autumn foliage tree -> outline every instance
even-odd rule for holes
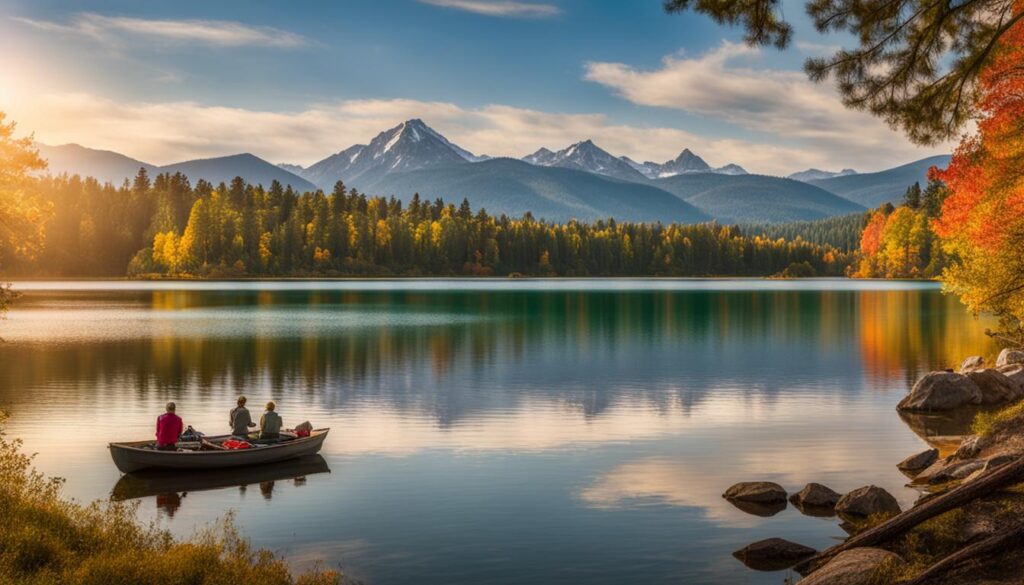
[[[1001,318],[1006,331],[1018,344],[1024,341],[1024,165],[1024,21],[1002,37],[993,59],[979,77],[981,96],[979,107],[983,114],[979,121],[976,135],[964,141],[957,150],[948,169],[936,175],[949,186],[951,194],[945,202],[935,228],[944,241],[945,251],[958,259],[943,275],[948,288],[956,293],[973,311],[994,313]],[[1024,1],[1018,0],[1016,6],[1017,14],[1024,13]]]
[[[0,270],[4,269],[4,261],[13,257],[33,257],[40,249],[43,239],[43,226],[50,210],[49,204],[40,200],[36,193],[34,180],[31,173],[45,168],[46,164],[39,156],[29,137],[14,139],[15,122],[5,122],[6,114],[0,111]],[[0,315],[14,297],[9,285],[3,283],[0,287]]]
[[[886,204],[871,212],[866,226],[862,233],[859,251],[859,264],[853,276],[869,278],[933,278],[939,276],[947,261],[932,225],[939,212],[943,200],[947,195],[947,188],[940,182],[932,180],[924,191],[916,183],[907,189],[903,203],[898,207]]]

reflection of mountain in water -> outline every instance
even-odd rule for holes
[[[474,412],[515,408],[531,397],[560,402],[594,417],[619,402],[642,401],[654,409],[691,408],[711,392],[734,391],[771,399],[780,392],[806,389],[848,391],[863,387],[865,372],[874,387],[902,389],[923,370],[960,359],[963,347],[980,348],[989,343],[962,309],[933,290],[857,292],[744,291],[588,292],[429,292],[277,291],[239,292],[165,291],[120,293],[45,293],[27,297],[6,336],[12,342],[1,347],[0,402],[18,402],[22,399],[7,390],[72,382],[83,392],[146,394],[185,390],[202,396],[268,387],[306,395],[334,411],[369,401],[383,402],[398,410],[430,413],[444,427]],[[53,316],[53,332],[32,319]]]

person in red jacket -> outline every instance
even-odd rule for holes
[[[183,420],[175,414],[176,406],[174,402],[168,402],[166,406],[166,412],[158,417],[156,427],[156,448],[159,450],[175,450],[177,441],[183,430]]]

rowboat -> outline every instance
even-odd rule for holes
[[[308,437],[286,439],[274,442],[251,441],[253,448],[232,450],[221,448],[220,443],[231,438],[231,434],[205,438],[201,449],[179,449],[175,451],[155,450],[153,440],[130,442],[112,443],[108,445],[113,461],[121,472],[130,473],[146,469],[209,470],[273,463],[319,453],[330,428],[313,430]]]
[[[122,475],[113,488],[111,494],[111,501],[123,501],[177,492],[196,492],[269,482],[288,480],[324,473],[330,473],[330,467],[321,455],[310,455],[270,465],[256,465],[230,469],[182,470],[152,468]]]

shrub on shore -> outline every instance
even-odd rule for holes
[[[0,515],[4,520],[4,528],[0,532],[0,583],[35,585],[128,585],[143,584],[178,585],[213,585],[250,582],[268,585],[315,585],[338,584],[340,576],[334,572],[317,570],[295,577],[291,575],[285,562],[269,551],[253,549],[234,527],[231,515],[188,540],[176,540],[168,531],[138,522],[135,505],[112,503],[80,504],[60,497],[62,480],[45,476],[32,467],[32,458],[22,452],[20,441],[8,439],[2,432],[4,415],[0,410]]]

